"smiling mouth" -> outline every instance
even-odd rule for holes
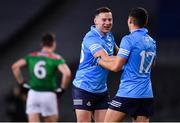
[[[104,29],[109,30],[110,30],[110,27],[104,27]]]

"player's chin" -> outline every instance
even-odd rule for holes
[[[111,29],[104,29],[103,32],[106,33],[110,32]]]
[[[102,32],[107,33],[111,31],[109,30],[106,30]]]

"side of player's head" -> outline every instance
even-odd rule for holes
[[[101,13],[107,13],[111,12],[112,13],[111,9],[107,7],[99,7],[101,8],[97,8],[94,14],[94,18],[95,17]]]
[[[138,8],[133,8],[130,13],[129,16],[129,17],[133,18],[133,21],[134,25],[135,25],[141,28],[145,26],[146,26],[146,25],[148,21],[148,14],[147,10],[141,7],[136,7]]]
[[[42,46],[52,47],[53,46],[55,41],[56,41],[56,35],[55,34],[51,32],[46,32],[48,33],[43,34],[42,39]]]

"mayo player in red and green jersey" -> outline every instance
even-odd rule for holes
[[[61,88],[62,90],[66,89],[69,83],[71,75],[71,72],[64,59],[59,55],[55,53],[54,52],[56,48],[55,34],[51,33],[46,33],[42,38],[42,50],[38,52],[35,52],[31,53],[23,58],[20,59],[12,65],[12,70],[15,77],[19,84],[21,85],[25,82],[21,72],[20,68],[26,66],[28,69],[30,77],[29,83],[30,87],[28,94],[26,108],[26,112],[28,115],[28,121],[31,122],[39,122],[40,120],[40,115],[43,117],[45,122],[51,122],[49,121],[56,122],[58,119],[58,111],[57,96],[55,92],[56,92],[57,88]],[[60,87],[58,87],[57,80],[58,71],[62,73],[62,78]]]

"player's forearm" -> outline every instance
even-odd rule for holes
[[[104,61],[106,60],[102,59],[100,60],[99,60],[98,64],[107,69],[113,71],[112,67],[113,69],[113,62],[109,60],[113,60],[112,59]]]
[[[67,74],[62,76],[61,84],[61,88],[66,89],[68,86],[71,79],[71,73]]]
[[[107,56],[105,57],[101,57],[102,60],[106,62],[113,62],[114,60],[114,56]]]
[[[104,59],[100,59],[98,62],[98,64],[107,69],[112,71],[116,72],[120,71],[123,65],[125,64],[126,60],[126,59],[119,58],[118,56],[111,56],[111,60],[109,61],[105,61]]]
[[[58,70],[62,73],[61,88],[66,89],[69,84],[71,77],[71,71],[67,65],[65,64],[61,64],[58,66]]]
[[[61,87],[62,89],[66,89],[67,88],[69,84],[70,78],[66,78],[64,77],[62,78]]]
[[[24,80],[20,70],[20,68],[13,68],[13,73],[15,77],[15,78],[19,84],[22,84]]]

